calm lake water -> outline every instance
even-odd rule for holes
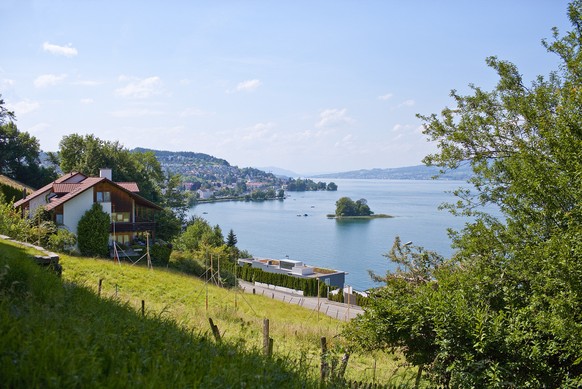
[[[452,202],[455,198],[447,192],[468,184],[462,181],[394,180],[339,180],[330,180],[338,184],[338,192],[287,192],[287,199],[259,202],[226,202],[199,204],[190,209],[190,215],[202,216],[212,225],[219,224],[225,237],[231,228],[237,236],[239,248],[247,250],[256,257],[279,259],[287,256],[291,259],[303,261],[307,264],[347,271],[346,283],[361,291],[377,285],[369,278],[368,269],[383,275],[392,266],[383,255],[389,251],[396,235],[404,242],[411,241],[415,244],[449,257],[452,251],[446,228],[461,229],[467,220],[450,215],[447,211],[439,211],[438,206],[444,202]],[[344,195],[355,200],[365,198],[374,214],[393,214],[394,218],[359,221],[340,221],[329,219],[325,215],[335,212],[335,202]]]

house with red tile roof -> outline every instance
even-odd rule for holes
[[[63,227],[76,234],[79,220],[90,209],[94,203],[100,203],[104,211],[110,215],[111,220],[110,241],[125,244],[130,243],[136,238],[149,233],[154,237],[155,231],[154,214],[162,208],[140,196],[138,185],[134,182],[113,182],[111,169],[101,169],[99,177],[90,177],[78,172],[72,172],[65,175],[28,195],[14,204],[26,214],[33,215],[40,206],[49,212],[58,226]]]

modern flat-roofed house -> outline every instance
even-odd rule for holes
[[[258,268],[266,272],[282,274],[300,278],[316,278],[327,285],[334,286],[340,289],[344,288],[346,272],[336,270],[319,268],[312,266],[306,265],[301,261],[286,259],[274,259],[252,258],[241,258],[237,260],[240,267],[247,264],[254,268]]]
[[[139,188],[135,182],[113,182],[111,169],[100,169],[100,177],[89,177],[81,173],[75,172],[69,173],[39,189],[13,204],[31,216],[41,207],[50,212],[57,225],[64,227],[73,233],[77,235],[77,225],[82,216],[91,208],[94,203],[100,203],[104,211],[110,215],[111,219],[110,241],[116,241],[124,244],[132,242],[135,238],[148,232],[153,235],[155,231],[154,214],[162,208],[139,195]]]

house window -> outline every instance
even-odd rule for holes
[[[56,214],[55,217],[55,221],[57,225],[62,225],[64,224],[63,215],[64,214]]]
[[[98,203],[106,202],[110,202],[111,200],[110,192],[96,192],[96,199]]]
[[[117,213],[112,213],[112,220],[115,222],[130,222],[130,213],[128,212],[115,212]]]

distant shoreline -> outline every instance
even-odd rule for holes
[[[375,214],[367,216],[337,216],[334,214],[328,214],[326,215],[328,219],[345,220],[367,220],[381,218],[392,218],[395,216],[384,214]]]

